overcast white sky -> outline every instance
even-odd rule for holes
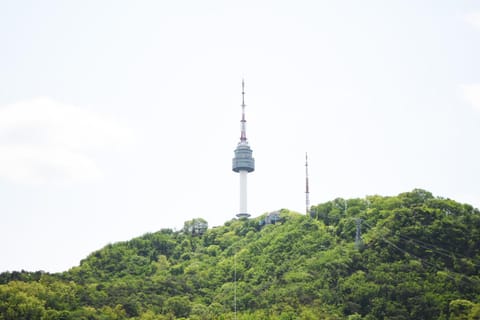
[[[310,161],[311,203],[316,204],[340,197],[362,197],[373,194],[392,195],[418,188],[479,207],[480,159],[480,1],[358,1],[354,0],[332,1],[12,1],[0,2],[0,270],[29,270],[62,271],[79,264],[80,260],[108,243],[125,240],[164,228],[180,228],[186,220],[203,216],[214,227],[234,217],[238,209],[238,175],[231,171],[231,159],[239,137],[241,78],[246,80],[247,133],[256,161],[256,171],[249,175],[249,210],[254,216],[283,207],[304,212],[304,154],[308,150]]]

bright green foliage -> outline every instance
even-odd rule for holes
[[[312,207],[311,218],[284,210],[280,212],[281,222],[274,225],[261,225],[263,217],[247,220],[233,220],[220,227],[208,229],[208,223],[200,218],[185,222],[184,228],[178,232],[166,229],[124,242],[109,245],[91,254],[76,267],[60,274],[17,272],[0,274],[0,320],[21,319],[130,319],[145,320],[190,319],[235,319],[235,300],[238,320],[278,319],[480,319],[480,212],[471,206],[436,197],[424,190],[414,190],[394,197],[370,196],[364,199],[338,199]],[[361,219],[362,246],[354,247],[357,218]]]

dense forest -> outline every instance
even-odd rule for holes
[[[301,215],[284,209],[249,220],[232,220],[219,227],[209,228],[207,222],[200,218],[187,221],[181,232],[164,229],[124,242],[110,244],[86,257],[79,265],[63,273],[27,272],[7,272],[0,274],[0,320],[25,319],[233,319],[480,319],[480,211],[470,205],[434,196],[425,190],[417,189],[397,196],[368,196],[362,199],[337,199],[312,207],[310,216]]]

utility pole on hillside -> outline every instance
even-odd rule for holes
[[[309,184],[308,165],[308,155],[309,154],[305,153],[305,173],[306,181],[305,190],[305,199],[306,211],[306,215],[309,215],[310,209],[309,189]]]

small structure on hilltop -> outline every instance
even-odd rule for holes
[[[260,224],[258,225],[263,226],[271,224],[275,224],[279,222],[281,222],[280,211],[274,211],[272,212],[267,214],[265,218],[258,223]]]
[[[184,222],[184,226],[182,230],[184,232],[193,236],[200,236],[204,234],[207,231],[208,227],[208,222],[204,219],[200,218],[197,218]]]

